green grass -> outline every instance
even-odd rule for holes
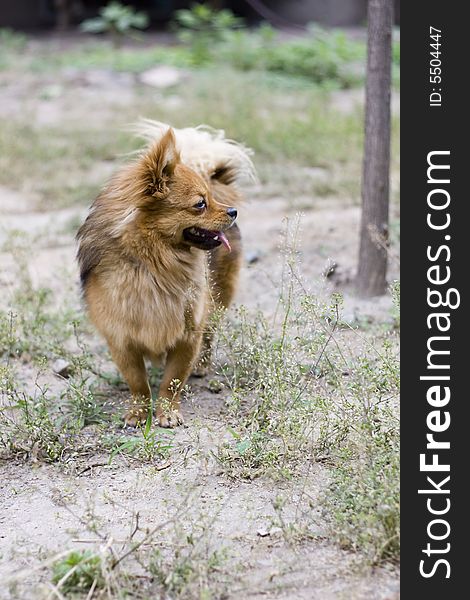
[[[266,24],[257,29],[240,28],[235,30],[228,28],[212,33],[196,30],[184,30],[181,36],[184,44],[176,45],[136,44],[116,47],[112,39],[90,40],[70,44],[64,48],[54,40],[32,53],[25,52],[28,40],[25,36],[6,30],[0,30],[0,69],[10,69],[14,62],[32,72],[43,73],[68,68],[83,70],[90,69],[109,69],[123,72],[138,73],[159,64],[165,64],[186,68],[195,68],[216,66],[244,71],[267,72],[314,84],[327,89],[347,88],[364,84],[366,45],[363,40],[354,40],[340,30],[329,30],[316,26],[311,26],[306,34],[293,39],[281,40],[275,30]],[[394,40],[392,56],[394,85],[399,85],[400,42]],[[17,62],[17,54],[22,53],[21,60]]]
[[[102,560],[100,556],[94,554],[90,551],[72,551],[66,557],[55,562],[53,568],[52,582],[60,588],[60,592],[64,593],[68,595],[72,593],[88,593],[91,588],[98,590],[104,587],[104,580],[101,563]]]
[[[33,192],[41,197],[39,208],[49,209],[79,204],[89,205],[100,186],[88,183],[90,171],[97,161],[115,158],[119,141],[123,136],[122,132],[115,132],[112,128],[100,130],[98,135],[92,131],[77,127],[36,127],[32,124],[10,119],[2,119],[0,129],[0,183],[23,192]],[[127,148],[132,150],[132,142]]]
[[[239,309],[234,318],[218,327],[219,351],[217,355],[217,371],[231,393],[227,404],[233,420],[228,430],[232,439],[219,447],[217,457],[225,472],[233,479],[269,476],[277,479],[298,477],[315,461],[326,461],[331,467],[331,483],[323,501],[331,520],[331,532],[341,545],[361,550],[373,562],[399,558],[399,441],[398,402],[399,380],[397,318],[394,314],[394,329],[378,327],[367,335],[343,322],[341,316],[341,296],[333,295],[330,300],[322,300],[307,291],[297,270],[294,247],[290,245],[296,236],[295,228],[287,239],[285,276],[275,317],[270,321],[262,314]]]
[[[0,29],[0,71],[8,68],[12,66],[17,55],[25,50],[27,43],[27,36],[9,29]]]
[[[331,520],[331,533],[341,545],[363,552],[373,563],[388,559],[397,560],[399,555],[399,433],[397,396],[399,383],[396,339],[388,333],[369,341],[359,355],[348,356],[351,335],[361,338],[360,332],[344,330],[335,300],[330,306],[319,304],[316,298],[303,294],[298,301],[288,303],[282,312],[280,323],[271,323],[258,314],[242,314],[219,334],[224,350],[218,364],[219,373],[231,393],[228,408],[232,415],[231,440],[218,448],[218,459],[225,472],[233,479],[269,476],[278,479],[300,477],[309,463],[320,461],[330,464],[332,477],[330,486],[324,497],[324,505]]]
[[[99,597],[108,599],[135,597],[140,598],[169,597],[181,600],[215,600],[226,596],[236,577],[227,566],[228,553],[225,548],[217,550],[213,548],[211,522],[209,514],[199,514],[189,528],[180,526],[179,519],[188,509],[190,498],[184,495],[176,502],[174,516],[160,523],[144,522],[139,513],[127,508],[131,530],[122,540],[114,540],[107,523],[102,521],[90,505],[82,516],[72,513],[87,531],[97,542],[93,550],[73,550],[62,553],[52,562],[49,585],[58,596],[69,598]]]
[[[31,57],[27,68],[36,73],[44,73],[65,68],[73,68],[82,70],[91,69],[109,69],[120,72],[139,73],[162,63],[179,67],[192,67],[191,55],[183,47],[173,47],[155,46],[148,48],[143,47],[131,48],[133,47],[115,48],[107,41],[94,41],[59,53],[53,47],[45,51],[44,56]]]
[[[203,528],[202,532],[192,532],[188,535],[180,532],[179,542],[174,551],[170,553],[157,549],[152,552],[148,564],[149,571],[153,576],[161,589],[170,597],[189,600],[215,600],[215,598],[225,597],[228,591],[228,586],[224,579],[223,567],[225,566],[226,552],[210,549],[207,538],[207,533]]]
[[[228,66],[243,71],[267,71],[305,80],[328,88],[349,87],[363,83],[364,70],[365,44],[361,41],[353,41],[341,31],[327,31],[315,26],[307,35],[292,40],[280,41],[276,32],[266,25],[256,30],[243,29],[223,32],[214,39],[198,31],[193,35],[185,31],[186,44],[165,46],[151,45],[140,45],[117,47],[109,40],[95,41],[58,50],[55,42],[43,46],[39,52],[26,56],[24,62],[29,70],[39,73],[66,68],[86,69],[95,68],[138,73],[161,63],[182,67]],[[26,46],[25,39],[4,32],[0,40],[0,47],[5,58],[0,65],[6,68],[11,64],[9,60],[15,51]]]
[[[341,31],[328,31],[316,26],[310,28],[308,34],[301,37],[281,42],[273,29],[265,25],[255,32],[237,31],[227,34],[225,43],[215,48],[222,60],[233,64],[243,70],[263,70],[302,78],[330,88],[347,88],[357,85],[364,80],[364,64],[366,49],[364,42],[352,40]]]

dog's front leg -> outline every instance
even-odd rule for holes
[[[125,424],[129,426],[134,427],[146,421],[151,404],[151,392],[144,360],[143,354],[136,349],[127,347],[122,349],[109,344],[112,357],[118,368],[129,386],[132,395],[131,402],[126,411],[124,418]]]
[[[157,419],[161,427],[172,427],[183,423],[183,419],[180,408],[180,398],[182,389],[189,375],[200,350],[202,335],[194,333],[179,342],[167,353],[167,358],[164,372],[161,384],[159,390],[159,399],[157,409]]]

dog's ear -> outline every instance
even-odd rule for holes
[[[176,166],[180,161],[180,157],[176,147],[176,142],[173,130],[169,128],[162,138],[158,141],[146,152],[141,161],[141,174],[143,182],[145,182],[146,192],[153,197],[163,197],[169,193],[167,184],[173,175]]]
[[[236,181],[237,175],[235,168],[229,164],[220,164],[214,171],[211,176],[211,179],[219,182],[226,185],[230,185]]]

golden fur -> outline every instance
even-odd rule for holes
[[[134,426],[147,418],[152,399],[145,364],[146,358],[156,362],[166,357],[165,369],[158,394],[157,417],[160,425],[168,427],[181,423],[180,392],[194,366],[200,375],[207,367],[210,357],[211,335],[204,333],[209,312],[216,305],[227,307],[233,298],[241,259],[240,233],[234,222],[241,197],[235,186],[236,179],[243,174],[254,174],[247,149],[224,138],[223,133],[200,129],[174,130],[160,123],[145,121],[138,129],[151,143],[136,158],[118,171],[92,205],[89,215],[77,234],[79,244],[78,258],[84,295],[91,320],[107,341],[114,361],[129,385],[132,399],[124,418],[127,424]]]

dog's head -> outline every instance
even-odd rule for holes
[[[134,191],[130,198],[138,212],[136,223],[143,232],[156,231],[161,238],[174,245],[193,246],[200,249],[209,250],[223,244],[230,250],[230,245],[224,232],[233,224],[237,216],[237,210],[228,203],[237,197],[236,191],[226,192],[230,183],[229,173],[222,170],[216,172],[207,180],[181,162],[172,129],[168,129],[162,138],[149,147],[130,169],[125,171],[124,178],[129,178],[128,183]]]

